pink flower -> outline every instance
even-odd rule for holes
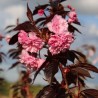
[[[31,68],[36,69],[37,69],[43,64],[44,60],[43,59],[39,59],[32,56],[28,54],[29,53],[25,50],[22,50],[22,52],[20,56],[18,57],[21,59],[19,59],[21,63],[26,64],[27,67],[31,69]]]
[[[36,53],[37,52],[42,48],[44,43],[43,42],[41,38],[40,40],[40,38],[36,36],[34,32],[29,32],[28,35],[25,31],[21,30],[18,36],[18,40],[21,45],[22,43],[22,47],[27,51],[32,52],[30,53],[35,52]]]
[[[26,32],[22,30],[20,30],[20,33],[18,35],[18,40],[20,44],[29,44],[30,42],[30,41]]]
[[[30,52],[34,52],[37,53],[43,46],[44,45],[43,40],[38,37],[33,33],[35,32],[30,32],[29,34],[29,38],[31,42],[29,43],[31,44],[25,44],[24,43],[23,48]]]
[[[62,51],[70,48],[70,46],[74,39],[72,34],[68,32],[64,33],[66,34],[56,35],[58,34],[52,35],[51,36],[48,42],[49,48],[49,50],[52,54],[53,55],[60,53]]]
[[[68,13],[69,19],[68,18],[68,23],[72,23],[78,21],[77,15],[75,11],[76,10],[72,10],[72,11]]]
[[[39,9],[38,11],[38,15],[42,16],[44,14],[44,10],[43,9]]]
[[[55,15],[51,22],[48,23],[47,26],[50,31],[56,34],[61,34],[67,31],[68,31],[68,25],[67,21],[63,18],[61,18],[63,17],[59,15]]]

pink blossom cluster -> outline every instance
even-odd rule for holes
[[[31,69],[32,68],[33,69],[37,69],[43,64],[44,60],[42,59],[36,58],[30,55],[29,54],[26,50],[22,50],[22,52],[20,56],[18,57],[21,59],[19,59],[21,63],[25,64],[27,67]]]
[[[54,55],[60,53],[60,52],[65,50],[66,52],[66,49],[69,49],[71,44],[73,41],[73,35],[71,33],[67,32],[64,34],[59,34],[61,35],[54,34],[56,35],[51,35],[51,36],[48,42],[49,46],[50,46],[49,49],[53,56]]]
[[[43,40],[36,36],[37,35],[33,32],[31,32],[27,34],[25,31],[21,30],[19,34],[18,35],[18,42],[23,45],[21,46],[27,51],[31,52],[32,54],[32,52],[37,53],[43,46]]]
[[[21,30],[18,35],[18,42],[22,45],[23,49],[22,52],[19,57],[20,58],[20,62],[24,64],[29,68],[31,68],[36,69],[40,67],[44,61],[43,59],[35,58],[35,57],[30,55],[28,52],[29,52],[33,53],[31,52],[37,53],[43,46],[43,42],[41,38],[40,40],[39,36],[38,38],[34,32],[32,32],[26,33],[25,31]]]
[[[64,50],[69,49],[72,42],[73,42],[74,38],[72,34],[68,32],[68,25],[67,21],[63,18],[61,18],[63,17],[59,15],[55,15],[52,20],[52,21],[47,24],[48,29],[52,32],[54,33],[54,34],[50,36],[50,38],[48,42],[49,48],[49,50],[52,54],[53,55],[57,54]]]
[[[71,11],[68,13],[69,20],[68,18],[68,23],[78,22],[76,21],[78,21],[77,14],[75,11],[74,7],[73,9],[69,4],[68,7]]]
[[[52,32],[56,34],[61,34],[67,31],[68,29],[68,25],[67,21],[63,18],[61,18],[63,17],[59,15],[55,15],[52,20],[52,21],[47,24],[48,29]]]

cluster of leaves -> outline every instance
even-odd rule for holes
[[[30,88],[30,84],[31,80],[29,77],[29,73],[25,71],[21,71],[20,76],[20,77],[19,81],[15,83],[15,84],[11,86],[12,92],[13,90],[12,94],[12,98],[22,98],[20,97],[25,98],[33,98],[33,96],[29,88]]]
[[[46,78],[46,80],[49,84],[49,85],[44,87],[37,95],[36,98],[98,98],[98,90],[90,89],[85,89],[86,86],[85,81],[86,78],[92,78],[90,74],[90,71],[97,73],[98,73],[98,69],[93,65],[89,64],[85,55],[80,52],[73,50],[66,50],[65,52],[63,51],[56,55],[52,55],[49,51],[47,53],[45,62],[42,65],[35,73],[33,81],[33,83],[35,79],[41,70],[43,70]],[[32,31],[36,33],[39,37],[47,42],[51,33],[45,25],[52,20],[52,19],[56,14],[60,15],[64,18],[66,17],[69,11],[65,9],[61,3],[62,2],[67,0],[50,0],[49,4],[39,5],[36,7],[35,8],[33,12],[32,12],[27,3],[27,16],[29,20],[24,22],[25,23],[17,24],[18,25],[9,31],[9,32],[23,30],[27,32],[31,32]],[[18,32],[12,37],[9,43],[11,45],[15,44],[17,41],[18,45],[18,49],[13,49],[9,51],[10,55],[13,59],[16,59],[21,52],[22,49],[18,42]],[[41,9],[46,10],[48,11],[50,15],[48,17],[44,11],[44,13],[43,17],[37,18],[39,19],[34,20],[33,17],[34,16],[38,14],[38,10],[40,10]],[[72,25],[70,24],[68,24],[68,28],[69,32],[73,32],[74,33],[76,31],[80,33],[81,33],[79,30]],[[55,74],[59,71],[57,70],[60,70],[62,75],[62,79],[61,83],[55,78]],[[25,89],[22,89],[25,86],[23,85],[22,85],[21,90],[21,94],[23,94],[24,98],[28,98],[26,94],[26,93]],[[28,83],[28,76],[29,75],[25,74],[25,82],[23,81],[21,82],[24,84]],[[14,96],[16,96],[16,91],[19,90],[20,88],[19,86],[14,86],[15,90],[15,92]],[[12,68],[19,64],[19,62],[17,62],[10,67]],[[75,24],[80,25],[80,23],[78,22],[74,22]],[[71,64],[67,64],[70,60]],[[73,84],[73,85],[71,88],[70,86]],[[21,79],[24,80],[23,78]],[[31,78],[30,81],[31,83]],[[46,46],[45,48],[47,48]],[[17,88],[19,87],[19,89]]]
[[[0,51],[0,64],[4,61],[5,61],[6,54],[5,53]],[[0,77],[0,85],[3,83],[4,79],[3,77]],[[0,35],[0,41],[2,41],[3,37],[4,36]],[[1,67],[0,69],[0,74],[4,71]],[[2,47],[1,45],[0,49]]]

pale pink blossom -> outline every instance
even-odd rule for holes
[[[63,17],[59,15],[55,15],[52,20],[52,21],[47,24],[48,29],[52,32],[56,34],[61,34],[67,31],[68,31],[68,25],[67,21],[63,18],[61,18]]]
[[[60,53],[62,51],[70,48],[70,46],[74,39],[72,34],[68,32],[65,33],[60,35],[54,34],[56,35],[51,35],[51,36],[48,42],[49,48],[49,50],[52,54],[53,55]]]
[[[44,10],[43,9],[39,9],[38,11],[38,15],[42,16],[44,14]]]
[[[24,48],[28,51],[32,52],[36,52],[35,53],[39,51],[43,46],[44,45],[43,40],[36,36],[34,32],[30,32],[29,34],[29,38],[31,42],[32,43],[25,45],[24,43],[23,48]]]
[[[26,50],[22,50],[22,52],[20,56],[18,57],[21,59],[19,59],[21,63],[25,64],[28,68],[32,68],[37,69],[42,65],[45,60],[33,57],[34,56],[29,55],[29,54]]]
[[[68,23],[71,23],[79,21],[78,20],[77,15],[75,11],[76,10],[73,10],[69,12],[68,15],[69,16]]]
[[[37,53],[43,46],[44,44],[43,40],[36,36],[37,35],[33,32],[29,32],[28,35],[25,31],[21,30],[18,36],[18,40],[21,45],[22,43],[22,46],[26,51],[33,52]]]
[[[29,44],[31,42],[29,38],[27,33],[23,30],[20,30],[19,34],[18,35],[18,42],[21,44]]]

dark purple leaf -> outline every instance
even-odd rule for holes
[[[21,89],[21,93],[23,97],[23,98],[27,98],[27,93],[26,89],[22,88],[24,89]]]
[[[80,67],[76,68],[71,69],[79,74],[77,75],[84,76],[91,78],[91,77],[90,73],[86,70],[82,68],[78,68]]]
[[[98,98],[98,90],[92,89],[86,89],[80,92],[84,94],[88,97],[86,98]]]
[[[71,94],[66,93],[68,94],[65,94],[65,89],[60,87],[61,86],[57,84],[53,84],[50,86],[51,85],[46,86],[39,92],[35,98],[69,98],[67,97]]]
[[[31,22],[27,21],[25,21],[25,22],[20,24],[13,29],[13,31],[22,30],[27,31],[25,32],[35,31],[36,33],[36,30],[34,26],[33,26]]]
[[[20,65],[20,62],[16,62],[13,64],[12,65],[9,69],[9,70],[16,67],[19,63]]]
[[[58,71],[58,66],[59,62],[56,60],[51,60],[47,66],[45,67],[44,72],[46,79],[50,84],[52,83],[54,76]]]
[[[91,71],[98,73],[98,68],[90,64],[86,63],[80,63],[79,66],[80,67],[84,68]]]
[[[81,35],[81,33],[78,29],[73,26],[69,24],[68,30],[69,32],[73,32],[73,34],[75,30],[76,31],[80,33]]]
[[[84,88],[85,87],[85,83],[83,79],[79,77],[78,78],[80,86],[81,84]]]
[[[6,29],[7,29],[17,26],[15,25],[10,25],[5,28]]]
[[[47,65],[48,65],[49,61],[48,57],[43,64],[41,66],[36,72],[34,75],[33,84],[35,80],[40,71]]]
[[[18,33],[14,35],[10,40],[9,45],[11,45],[15,44],[18,40]]]
[[[45,20],[47,19],[45,18],[39,18],[35,21],[35,25],[36,24]]]
[[[73,50],[69,50],[71,51],[83,58],[86,59],[86,57],[83,53]]]
[[[1,52],[0,53],[0,62],[1,64],[4,59],[5,61],[5,55],[6,57],[5,53]]]
[[[27,3],[27,16],[29,20],[33,23],[33,19],[32,12],[29,7]]]

